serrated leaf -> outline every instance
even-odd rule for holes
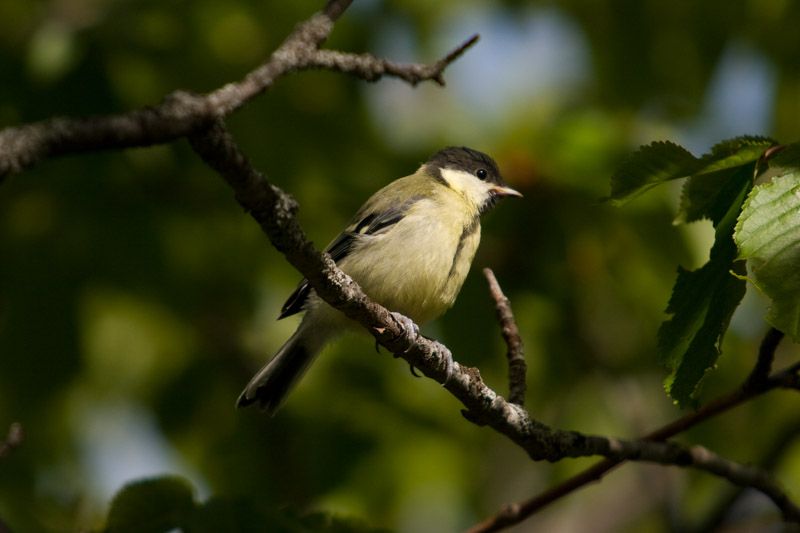
[[[734,272],[724,270],[724,261],[706,263],[701,269],[694,271],[680,270],[671,302],[675,315],[673,319],[663,323],[659,331],[658,353],[660,358],[671,370],[664,383],[667,392],[682,408],[694,400],[703,377],[714,367],[721,353],[720,347],[731,318],[746,291],[746,283],[732,274],[742,275],[744,270],[735,264],[730,265]]]
[[[675,223],[687,223],[703,219],[709,219],[716,224],[727,212],[744,183],[753,180],[754,164],[768,148],[777,144],[773,140],[765,137],[745,136],[723,141],[714,146],[709,153],[702,156],[700,166],[683,186],[679,211]]]
[[[769,182],[754,187],[748,197],[738,221],[734,237],[739,249],[739,258],[748,260],[753,283],[772,300],[767,320],[778,329],[789,335],[796,341],[800,341],[800,168],[781,167],[785,173],[773,177]],[[791,153],[778,160],[778,164],[788,164]]]
[[[729,168],[710,173],[697,174],[689,178],[684,184],[681,195],[680,208],[675,220],[676,223],[687,223],[703,219],[709,219],[716,225],[728,211],[733,203],[741,192],[742,188],[753,180],[753,164]]]
[[[689,222],[706,218],[711,220],[717,231],[709,262],[697,271],[680,270],[667,310],[672,316],[659,330],[658,357],[671,371],[664,384],[670,396],[683,406],[696,397],[699,385],[704,375],[715,365],[720,353],[720,346],[732,316],[746,289],[744,266],[734,263],[737,251],[733,236],[734,227],[745,197],[753,185],[755,168],[763,163],[762,155],[777,144],[766,137],[745,136],[723,141],[698,159],[680,146],[668,142],[656,143],[643,147],[629,158],[612,178],[612,202],[621,203],[662,182],[685,177],[689,178],[683,187],[680,208],[675,222]],[[774,152],[775,160],[784,152]]]
[[[642,147],[628,158],[611,178],[611,192],[610,199],[617,203],[622,203],[651,188],[657,184],[691,175],[699,168],[700,161],[684,148],[674,143],[663,141],[652,143]]]
[[[115,496],[112,502],[107,521],[106,529],[107,533],[161,533],[185,526],[195,508],[193,489],[186,480],[176,477],[167,476],[136,481],[125,485]]]
[[[777,144],[775,140],[767,137],[757,136],[742,136],[719,142],[711,148],[710,153],[703,155],[701,159],[703,166],[699,172],[703,173],[714,172],[727,168],[737,167],[758,160],[765,150]]]
[[[740,189],[725,215],[718,221],[715,240],[708,263],[694,271],[680,269],[667,309],[672,318],[662,324],[658,336],[658,358],[671,372],[665,380],[665,387],[669,395],[682,407],[696,398],[699,385],[705,374],[714,367],[719,356],[721,343],[733,313],[744,295],[746,287],[745,282],[731,273],[741,275],[745,272],[741,264],[734,263],[738,252],[732,236],[737,214],[751,185],[748,181],[741,184]]]

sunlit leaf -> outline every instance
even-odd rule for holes
[[[764,151],[777,143],[774,139],[761,136],[741,136],[721,141],[713,146],[709,154],[703,156],[702,160],[707,163],[704,171],[709,172],[741,165],[759,158]]]
[[[771,170],[780,169],[778,173],[767,182],[754,187],[747,199],[736,227],[734,237],[739,248],[739,258],[748,260],[752,282],[772,300],[770,310],[767,318],[770,323],[796,340],[800,340],[800,165],[800,157],[796,157],[800,151],[796,144],[776,158]]]

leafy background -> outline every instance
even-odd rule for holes
[[[273,319],[299,277],[237,207],[225,185],[198,161],[184,142],[165,147],[72,157],[46,163],[0,186],[0,429],[18,420],[27,431],[24,445],[0,463],[0,517],[16,531],[57,531],[101,528],[112,496],[128,481],[165,473],[186,477],[202,502],[215,494],[243,500],[267,513],[324,510],[402,532],[460,530],[506,503],[533,494],[592,463],[587,459],[535,465],[503,437],[463,421],[456,402],[432,382],[413,378],[403,363],[375,353],[368,339],[353,337],[327,351],[274,420],[232,406],[249,375],[288,337],[295,323]],[[329,46],[409,60],[432,60],[475,31],[483,40],[447,72],[447,89],[388,80],[371,85],[331,73],[305,73],[286,79],[230,120],[232,130],[259,168],[301,201],[300,219],[316,243],[323,246],[373,190],[413,169],[443,144],[465,144],[493,153],[511,184],[524,192],[524,201],[503,203],[486,221],[476,267],[491,266],[511,299],[528,349],[530,411],[548,424],[590,432],[635,435],[681,414],[664,393],[655,344],[678,265],[694,270],[705,262],[714,234],[709,221],[672,227],[679,206],[680,186],[661,187],[619,210],[598,200],[609,193],[609,178],[628,152],[654,139],[673,139],[698,155],[726,136],[761,133],[785,142],[800,139],[799,6],[793,2],[624,0],[542,2],[356,1],[337,26]],[[4,0],[0,5],[0,127],[63,114],[107,113],[153,103],[175,87],[204,92],[240,76],[268,54],[297,22],[320,7],[320,2],[43,0]],[[548,509],[516,530],[581,531],[657,531],[696,526],[730,489],[719,480],[671,469],[635,465]],[[743,462],[775,463],[778,476],[796,495],[800,493],[797,397],[776,392],[691,432],[685,437]],[[489,385],[505,390],[503,350],[484,282],[474,268],[454,309],[426,330],[449,345],[460,362],[479,366]],[[765,301],[751,288],[733,320],[717,370],[705,379],[700,402],[737,385],[749,368],[764,329]],[[755,520],[776,521],[771,504],[752,494],[745,501]],[[784,345],[778,362],[792,358],[794,348]]]

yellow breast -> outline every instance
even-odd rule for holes
[[[359,283],[369,296],[389,309],[410,316],[415,322],[425,323],[439,316],[452,305],[466,277],[480,240],[480,226],[477,216],[472,216],[458,205],[446,205],[450,202],[464,201],[458,195],[452,194],[431,200],[425,199],[415,203],[401,220],[386,233],[368,236],[358,242],[352,253],[342,260],[339,266]]]

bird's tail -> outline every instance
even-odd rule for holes
[[[271,416],[276,412],[292,388],[299,380],[311,364],[329,336],[318,333],[309,336],[309,329],[304,322],[287,341],[270,361],[256,373],[240,395],[237,401],[237,407],[243,407],[256,403]]]

